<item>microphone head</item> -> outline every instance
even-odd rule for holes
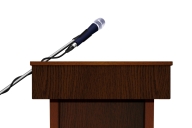
[[[95,24],[97,25],[98,29],[98,30],[103,28],[103,27],[105,24],[105,20],[103,18],[99,18],[95,20],[94,23]]]

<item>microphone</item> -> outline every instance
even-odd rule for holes
[[[87,40],[90,36],[99,30],[102,29],[105,24],[105,20],[103,18],[99,18],[95,20],[94,23],[93,23],[83,32],[79,35],[77,37],[73,38],[74,42],[70,45],[69,46],[65,51],[65,53],[67,53],[71,51],[77,46],[78,46],[83,42]]]
[[[102,29],[105,24],[105,20],[101,18],[99,18],[95,20],[94,23],[91,24],[83,33],[76,37],[74,41],[77,45],[78,46],[83,42],[86,40],[93,34],[99,30]]]
[[[42,62],[47,62],[52,59],[56,59],[61,57],[72,50],[77,46],[78,46],[83,42],[86,40],[93,34],[102,28],[105,24],[105,20],[101,18],[99,18],[95,20],[94,23],[93,23],[81,34],[74,38],[68,43],[52,54],[48,57],[43,58],[41,61]],[[0,91],[0,95],[9,91],[11,87],[12,87],[20,81],[29,75],[33,74],[32,73],[32,69],[30,70],[24,74],[15,78],[12,82],[11,84],[10,84],[6,87]],[[63,51],[64,50],[66,51],[62,54],[58,56],[55,55],[57,55]]]

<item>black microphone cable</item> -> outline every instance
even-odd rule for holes
[[[61,57],[72,50],[76,47],[75,43],[71,43],[67,48],[64,53],[56,57],[55,56],[51,57],[46,57],[41,60],[41,62],[45,62],[50,60],[53,59],[57,59]],[[11,87],[13,87],[16,80],[17,80],[22,77],[22,75],[17,77],[16,77],[11,83],[9,87],[2,92],[1,91],[0,95],[5,93],[9,91]],[[25,76],[26,77],[32,74],[32,72],[29,73]]]

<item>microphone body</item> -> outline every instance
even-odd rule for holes
[[[89,27],[89,28],[84,31],[74,42],[76,42],[78,47],[78,45],[79,45],[86,40],[91,36],[92,36],[92,34],[98,31],[98,28],[96,24],[92,23]]]

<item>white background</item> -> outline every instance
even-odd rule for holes
[[[192,72],[191,48],[192,36],[192,2],[185,0],[163,0],[159,1],[149,0],[134,1],[122,0],[71,0],[65,1],[35,0],[31,1],[27,0],[1,0],[0,3],[0,78],[0,90],[9,84],[16,77],[23,74],[31,68],[30,61],[39,61],[43,58],[48,56],[64,45],[87,28],[94,20],[100,17],[104,18],[106,22],[106,26],[70,53],[57,60],[58,61],[173,61],[173,65],[171,68],[171,100],[155,100],[155,111],[154,124],[155,128],[192,128],[192,106],[191,102],[192,92],[192,84],[191,80]],[[29,76],[17,84],[7,93],[0,96],[0,127],[3,128],[43,128],[49,128],[49,100],[32,100],[32,83],[31,76]]]

